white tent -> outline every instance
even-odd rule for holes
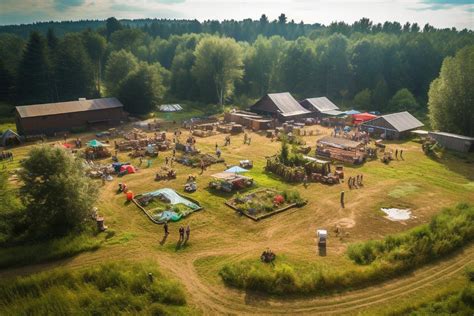
[[[159,110],[163,112],[175,112],[183,110],[183,108],[178,104],[164,104],[159,106]]]

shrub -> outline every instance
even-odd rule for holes
[[[184,308],[186,301],[184,293],[180,286],[160,273],[153,264],[132,264],[123,262],[106,264],[96,267],[70,272],[59,269],[39,274],[0,281],[0,314],[5,315],[16,314],[71,315],[75,314],[96,315],[123,314],[124,310],[128,314],[138,314],[147,308],[147,314],[160,315],[174,315],[169,309]],[[151,283],[148,278],[148,273],[152,273],[154,277]]]

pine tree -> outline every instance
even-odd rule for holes
[[[48,58],[48,50],[44,39],[38,32],[32,32],[23,54],[19,67],[18,74],[17,95],[20,103],[26,104],[29,103],[42,103],[50,101],[52,93],[51,72],[50,62]]]

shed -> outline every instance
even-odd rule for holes
[[[404,110],[404,112],[393,113],[391,114],[383,115],[374,119],[362,123],[360,129],[368,132],[372,135],[382,136],[388,139],[398,139],[403,138],[409,135],[411,131],[419,128],[425,125],[408,112]]]
[[[258,101],[251,107],[251,111],[261,114],[268,115],[277,118],[281,121],[293,120],[310,116],[312,112],[306,109],[297,102],[289,92],[285,92],[283,93],[274,93],[268,94],[263,97]]]
[[[340,111],[337,105],[332,102],[326,97],[317,97],[315,98],[308,98],[303,100],[299,102],[303,107],[312,112],[318,117],[331,116],[335,116],[344,115],[344,112]]]
[[[10,129],[9,129],[0,135],[0,146],[5,147],[16,145],[20,144],[22,141],[21,137],[16,133]]]
[[[85,128],[96,125],[111,124],[119,124],[123,117],[123,106],[117,98],[106,98],[86,100],[82,99],[75,101],[19,106],[16,107],[16,124],[18,132],[23,135],[46,134],[50,135],[59,132],[69,131],[80,128]]]
[[[442,146],[448,149],[460,152],[469,152],[474,151],[474,138],[466,136],[455,134],[444,132],[428,132],[428,136],[438,142]]]

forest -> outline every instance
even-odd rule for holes
[[[204,107],[231,105],[245,108],[267,92],[289,91],[297,98],[327,96],[343,108],[355,108],[385,113],[406,110],[425,120],[428,112],[428,92],[431,84],[439,75],[443,60],[453,56],[464,47],[474,45],[474,34],[471,30],[437,29],[427,24],[423,27],[417,24],[390,22],[376,24],[365,17],[352,24],[337,21],[329,25],[295,23],[283,14],[272,22],[264,15],[258,20],[229,21],[165,20],[119,20],[112,18],[102,21],[53,22],[0,27],[0,102],[15,105],[62,101],[82,97],[117,96],[131,114],[147,114],[160,102],[194,102]]]

